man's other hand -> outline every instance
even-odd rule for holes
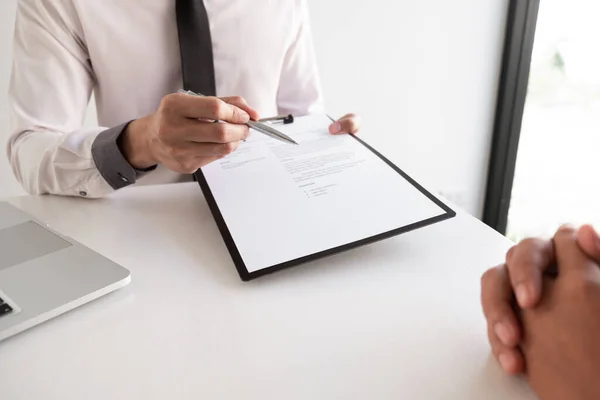
[[[359,132],[360,126],[360,117],[354,114],[347,114],[329,126],[329,132],[332,134],[355,134]]]
[[[249,130],[245,123],[251,119],[258,120],[259,116],[256,110],[252,109],[242,97],[229,97],[225,98],[192,96],[180,93],[165,95],[156,113],[132,122],[124,132],[121,142],[121,147],[125,157],[134,168],[144,169],[160,163],[174,172],[189,174],[193,173],[203,166],[233,152],[249,134]],[[217,119],[222,122],[214,123]]]

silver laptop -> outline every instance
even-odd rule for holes
[[[0,202],[0,341],[93,300],[128,284],[130,280],[130,272],[77,242],[58,234],[30,216],[5,202]]]

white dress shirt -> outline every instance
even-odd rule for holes
[[[14,39],[14,61],[9,93],[11,112],[11,134],[7,147],[7,153],[16,176],[26,190],[34,195],[46,193],[93,197],[102,197],[122,187],[104,178],[92,155],[92,145],[102,134],[121,129],[129,121],[153,113],[164,96],[182,87],[181,67],[174,0],[124,1],[120,0],[19,0]],[[241,95],[264,117],[290,113],[300,115],[322,110],[321,91],[312,44],[306,0],[205,0],[212,36],[217,96]],[[155,171],[135,176],[131,184],[178,182],[182,176],[158,166]],[[95,95],[99,127],[81,127],[92,91]]]

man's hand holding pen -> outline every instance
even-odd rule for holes
[[[124,132],[121,147],[125,157],[134,168],[145,169],[160,163],[172,171],[186,174],[193,173],[203,166],[232,153],[249,134],[249,128],[244,124],[250,120],[259,118],[257,111],[250,107],[242,97],[219,98],[215,97],[196,97],[178,93],[165,96],[156,112],[150,115],[132,122]],[[216,119],[227,123],[213,123]]]
[[[248,105],[243,97],[226,97],[222,98],[191,96],[181,93],[176,93],[165,96],[156,112],[132,122],[128,125],[120,139],[120,147],[125,157],[133,167],[142,170],[160,164],[173,171],[184,174],[194,173],[200,168],[235,151],[249,134],[249,128],[246,124],[250,121],[257,121],[260,117],[257,111]],[[329,128],[331,134],[356,133],[359,128],[359,118],[353,114],[348,114],[332,124]],[[212,123],[217,120],[224,123]]]

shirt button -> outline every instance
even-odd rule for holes
[[[120,173],[118,173],[118,174],[120,178],[123,182],[129,183],[129,181],[125,176]]]
[[[79,194],[84,197],[87,196],[87,192],[83,191],[80,191]]]

